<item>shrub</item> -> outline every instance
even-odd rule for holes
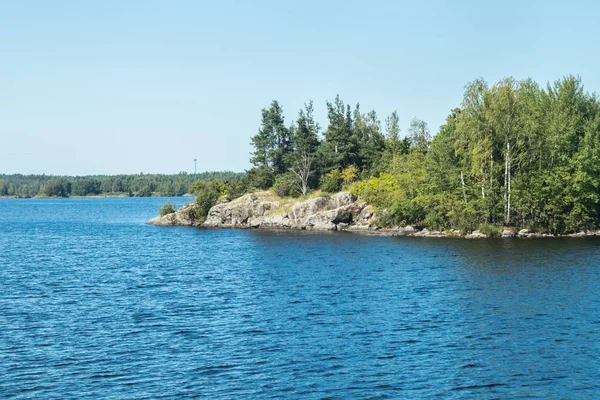
[[[167,203],[160,207],[159,210],[160,215],[163,216],[174,213],[176,209],[176,205],[172,202],[167,202]]]
[[[339,192],[341,189],[343,181],[340,171],[337,169],[333,169],[327,174],[322,177],[321,186],[320,184],[321,189],[325,192],[332,193]]]
[[[421,225],[426,216],[424,209],[414,201],[404,198],[402,198],[395,201],[393,205],[388,210],[387,221],[389,226],[394,225]]]
[[[426,215],[423,221],[423,226],[430,229],[436,230],[440,230],[444,229],[448,227],[447,225],[446,218],[442,215],[434,210],[432,210]]]
[[[298,186],[298,178],[291,174],[288,173],[277,176],[274,183],[273,188],[276,194],[281,197],[288,197],[286,196],[299,197],[300,193]]]
[[[195,208],[196,218],[201,219],[206,217],[210,208],[214,206],[221,196],[225,195],[226,188],[223,184],[215,180],[210,182],[196,181],[191,187],[192,192],[197,196],[195,200]]]
[[[358,182],[353,185],[350,190],[353,193],[361,197],[362,199],[376,207],[382,208],[389,207],[393,204],[394,200],[399,194],[399,185],[396,179],[389,173],[384,173],[376,178],[374,177],[367,180]]]
[[[480,224],[477,230],[482,233],[487,235],[489,237],[499,237],[501,234],[500,228],[498,226],[491,224]]]
[[[228,200],[230,201],[242,196],[248,191],[248,180],[245,178],[238,181],[229,181],[225,183],[225,194]]]
[[[357,166],[353,165],[350,165],[341,172],[341,177],[344,183],[344,184],[349,185],[354,182],[358,179],[358,175],[360,171]]]

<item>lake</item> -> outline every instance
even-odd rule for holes
[[[477,240],[363,236],[347,233],[274,232],[251,230],[212,230],[180,227],[164,228],[144,225],[168,198],[118,198],[110,199],[0,199],[0,397],[21,399],[82,398],[277,398],[520,398],[600,398],[600,238],[516,239]],[[171,199],[181,206],[185,199]]]

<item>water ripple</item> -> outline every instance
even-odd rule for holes
[[[388,238],[302,232],[267,232],[232,230],[164,229],[143,225],[167,199],[121,199],[33,200],[0,200],[0,397],[22,399],[57,398],[73,399],[188,398],[376,398],[600,398],[600,240],[498,241],[431,240],[412,238]]]

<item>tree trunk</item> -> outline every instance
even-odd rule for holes
[[[505,208],[505,223],[507,226],[510,222],[510,187],[511,183],[510,174],[510,143],[507,136],[506,144],[505,167],[505,175],[504,180],[505,188],[504,192]]]
[[[509,158],[508,169],[508,181],[507,202],[507,207],[506,222],[507,226],[510,222],[511,202],[511,161],[510,148],[510,144],[508,143]]]
[[[302,193],[302,195],[306,195],[308,191],[308,181],[310,177],[314,172],[312,168],[312,154],[305,150],[300,156],[300,157],[294,166],[290,169],[296,176],[299,180],[298,187]]]
[[[463,197],[464,199],[465,205],[467,205],[467,200],[465,188],[465,183],[463,173],[461,169],[460,174],[462,186]]]

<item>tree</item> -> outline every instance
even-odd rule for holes
[[[355,131],[360,132],[360,134],[357,133],[359,144],[359,155],[360,159],[359,163],[362,167],[363,171],[374,173],[379,172],[380,165],[385,147],[385,138],[381,131],[381,127],[376,112],[373,110],[365,115],[355,115]],[[359,123],[360,129],[356,127]]]
[[[353,136],[353,125],[352,114],[348,105],[347,108],[337,94],[334,103],[327,102],[328,117],[329,123],[324,135],[324,140],[321,149],[322,155],[328,168],[333,169],[340,169],[356,163],[358,156],[358,144],[355,136]]]
[[[420,152],[424,154],[427,153],[431,139],[430,132],[427,123],[414,117],[411,122],[408,132],[408,136],[410,143],[410,150]]]
[[[298,178],[298,184],[300,192],[304,195],[308,193],[310,178],[316,172],[315,163],[315,154],[320,143],[318,137],[320,129],[319,124],[315,122],[313,115],[313,102],[309,100],[309,103],[305,105],[304,109],[299,111],[296,129],[294,130],[293,139],[294,149],[292,157],[292,165],[290,169],[293,174]]]
[[[285,125],[282,108],[277,101],[273,101],[268,109],[262,109],[262,116],[261,127],[256,135],[251,140],[251,144],[255,147],[250,162],[257,167],[267,167],[272,168],[275,174],[285,173],[289,167],[288,156],[292,149],[292,144],[289,130]]]
[[[386,151],[393,155],[397,155],[402,154],[402,142],[400,138],[400,128],[399,117],[397,111],[395,110],[386,118],[385,123],[385,147]]]

